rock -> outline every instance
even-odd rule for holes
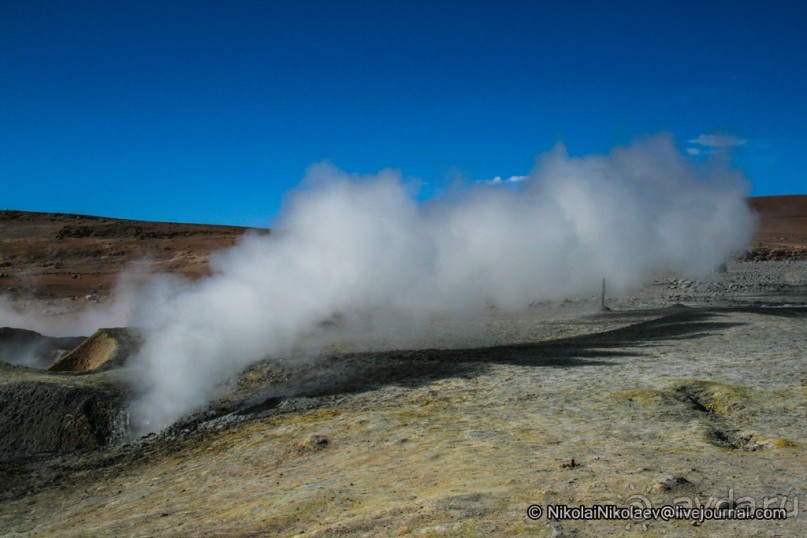
[[[681,475],[670,473],[665,473],[656,479],[649,488],[652,493],[660,493],[680,489],[692,485],[692,483]]]
[[[316,434],[312,434],[305,439],[297,442],[293,448],[293,452],[300,454],[322,450],[328,447],[331,442],[324,436]]]
[[[561,464],[561,468],[566,469],[574,469],[580,466],[580,464],[576,462],[574,458],[570,458],[572,459],[568,462]]]

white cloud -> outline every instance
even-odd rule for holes
[[[695,156],[703,154],[703,150],[696,148],[687,148],[686,151],[688,155]]]
[[[505,180],[500,176],[496,176],[489,180],[481,180],[478,182],[489,184],[496,184],[517,183],[525,180],[529,177],[521,175],[519,176],[511,176]]]
[[[714,134],[702,134],[694,139],[688,141],[688,143],[702,146],[714,149],[727,149],[745,144],[748,141],[732,135]]]

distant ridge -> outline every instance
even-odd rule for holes
[[[756,213],[759,219],[757,233],[746,257],[748,259],[807,259],[807,195],[784,195],[776,196],[753,197],[749,199],[749,205]]]
[[[213,252],[233,246],[247,232],[263,234],[270,233],[269,229],[251,229],[237,226],[139,221],[95,216],[0,210],[0,293],[14,297],[65,298],[88,301],[102,300],[111,294],[120,273],[139,260],[148,259],[149,265],[140,270],[144,276],[155,272],[179,274],[191,278],[199,278],[209,274],[209,257]],[[807,194],[755,197],[748,199],[749,206],[758,214],[758,231],[744,258],[754,260],[779,259],[807,259]]]
[[[72,298],[97,302],[112,293],[119,275],[126,269],[136,278],[138,273],[175,273],[191,278],[199,278],[209,273],[209,256],[215,251],[232,247],[250,228],[235,226],[150,222],[81,215],[2,210],[0,214],[0,293],[16,297],[32,297],[41,299]],[[132,263],[147,259],[148,267],[132,268]],[[253,229],[253,233],[270,233],[265,229]]]

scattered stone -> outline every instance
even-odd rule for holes
[[[327,437],[316,434],[312,434],[305,439],[297,442],[293,448],[293,453],[302,454],[322,450],[328,447],[330,443]]]
[[[576,462],[574,458],[573,457],[570,461],[561,465],[561,468],[568,469],[574,469],[580,466],[580,464]]]
[[[649,489],[651,492],[658,493],[666,492],[679,489],[690,486],[693,484],[684,477],[680,475],[671,473],[665,473],[656,479],[651,485]]]

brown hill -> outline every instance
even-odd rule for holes
[[[212,252],[234,245],[248,229],[234,226],[148,222],[87,216],[0,210],[0,293],[14,297],[28,296],[42,299],[74,297],[90,298],[104,297],[112,291],[119,274],[134,262],[144,259],[151,261],[145,272],[179,273],[194,278],[209,274],[208,260]],[[759,217],[759,230],[747,256],[751,259],[807,258],[807,195],[752,197],[748,202]],[[257,233],[269,233],[265,228]]]
[[[749,199],[749,204],[759,217],[759,226],[753,243],[749,251],[749,257],[756,259],[803,259],[807,258],[807,195],[791,195],[787,196],[775,196],[757,197]]]
[[[137,260],[147,260],[151,263],[148,272],[178,273],[195,278],[208,274],[208,257],[213,251],[233,246],[248,229],[244,227],[135,221],[99,217],[4,210],[0,212],[0,294],[46,298],[104,296],[111,292],[119,274]]]

